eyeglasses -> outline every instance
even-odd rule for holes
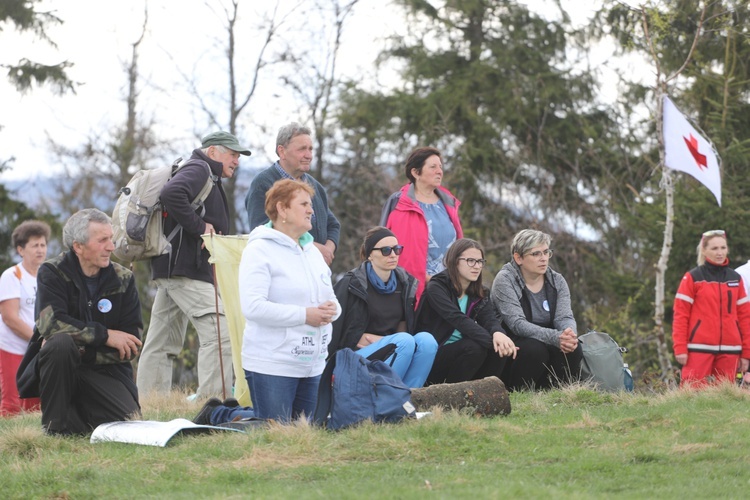
[[[703,240],[710,237],[718,236],[722,237],[727,238],[726,232],[723,230],[717,229],[719,230],[711,230],[707,231],[702,234],[701,240]]]
[[[468,266],[471,267],[476,267],[478,264],[481,268],[482,267],[486,264],[486,259],[482,259],[466,258],[460,257],[456,260],[465,260]]]
[[[392,252],[396,255],[400,255],[405,247],[402,245],[394,245],[396,246],[389,247],[385,247],[373,248],[373,250],[379,250],[383,256],[389,256]]]
[[[539,251],[531,252],[524,255],[529,256],[530,256],[536,259],[538,259],[542,257],[542,256],[551,257],[554,253],[552,249],[547,249],[543,251]]]

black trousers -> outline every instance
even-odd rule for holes
[[[513,341],[519,349],[515,360],[510,359],[505,367],[501,377],[508,390],[545,389],[580,379],[580,365],[583,357],[581,344],[571,353],[565,354],[557,347],[549,345],[535,339],[523,337],[514,337]]]
[[[439,347],[426,385],[442,383],[454,383],[479,379],[489,376],[496,376],[500,378],[508,358],[502,358],[493,350],[482,346],[469,338],[463,338],[455,342]]]
[[[58,334],[47,340],[39,352],[40,390],[43,429],[49,434],[88,434],[97,426],[102,423],[125,420],[134,416],[140,416],[140,408],[137,397],[137,389],[132,381],[122,380],[121,374],[116,373],[116,365],[94,365],[82,364],[77,345],[68,334]]]

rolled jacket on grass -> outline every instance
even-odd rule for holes
[[[498,378],[493,376],[478,380],[448,384],[438,384],[418,389],[412,389],[411,400],[417,411],[422,412],[437,406],[447,410],[454,409],[472,408],[477,416],[509,415],[511,411],[511,405],[508,392],[503,382]]]

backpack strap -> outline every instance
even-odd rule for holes
[[[379,349],[368,356],[367,359],[369,361],[379,361],[386,362],[387,359],[392,356],[392,359],[389,365],[392,367],[396,359],[397,355],[396,351],[397,347],[395,343],[389,343]]]
[[[13,274],[14,274],[19,281],[22,280],[22,272],[20,268],[20,265],[22,264],[17,264],[15,267]]]
[[[211,172],[210,168],[206,162],[199,161],[204,165],[208,172],[208,176],[207,180],[202,189],[196,197],[191,204],[191,208],[195,210],[200,207],[202,208],[201,218],[205,213],[204,203],[219,178]],[[194,162],[198,164],[198,161]]]
[[[318,389],[317,403],[312,421],[314,425],[325,427],[325,425],[331,410],[333,399],[332,394],[333,374],[336,364],[337,352],[329,359],[323,372],[320,381]]]
[[[200,164],[204,166],[208,173],[208,177],[203,187],[191,204],[191,209],[196,210],[201,207],[201,213],[198,215],[202,218],[205,214],[205,202],[218,179],[218,177],[212,173],[209,166],[205,161],[199,160],[187,160],[189,161],[179,164],[176,169],[173,163],[173,175],[181,168],[189,164]],[[182,229],[181,225],[177,224],[167,237],[167,241],[171,242],[174,238]]]

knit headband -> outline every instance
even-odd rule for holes
[[[364,244],[365,254],[366,257],[369,257],[373,249],[377,243],[384,238],[389,237],[395,237],[393,232],[386,228],[381,228],[373,233],[366,239]]]

